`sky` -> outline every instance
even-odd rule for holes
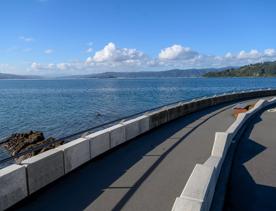
[[[60,75],[85,74],[112,71],[150,71],[165,70],[175,68],[187,69],[192,68],[206,68],[243,65],[251,63],[276,60],[276,0],[149,0],[0,0],[0,72],[5,73],[44,75]]]

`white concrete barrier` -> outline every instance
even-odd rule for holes
[[[90,147],[89,142],[87,139],[83,138],[79,138],[79,139],[74,140],[67,143],[56,148],[58,150],[59,150],[63,151],[64,163],[64,168],[65,174],[66,174],[76,168],[90,160]]]
[[[197,200],[189,199],[185,198],[177,197],[175,201],[173,206],[172,211],[203,211],[202,206],[202,202],[201,202]]]
[[[127,141],[132,139],[148,131],[149,129],[149,118],[147,115],[143,115],[141,116],[134,118],[136,119],[131,119],[124,122],[123,123],[124,127],[125,125],[126,141]]]
[[[157,127],[168,122],[168,112],[167,108],[164,108],[160,109],[156,111],[149,113],[149,117],[150,125],[149,124],[151,130],[152,129]]]
[[[175,105],[169,106],[167,110],[168,110],[168,121],[171,121],[176,119],[182,116],[182,113],[181,104],[177,104]]]
[[[201,204],[203,210],[208,210],[210,205],[210,200],[213,196],[214,191],[210,188],[213,185],[215,177],[215,168],[199,164],[196,164],[196,165],[185,186],[183,192],[182,192],[180,197],[183,198],[191,199],[196,200],[202,203],[202,206]]]
[[[107,129],[101,130],[86,136],[85,138],[90,142],[90,159],[91,159],[107,151],[111,148],[110,143],[110,132],[109,128]]]
[[[139,121],[140,133],[142,134],[150,130],[149,121],[149,116],[147,115],[141,115],[143,116],[139,117]]]
[[[254,106],[254,107],[247,112],[245,112],[251,115],[253,115],[268,104],[268,101],[263,99],[260,99]]]
[[[226,133],[232,134],[230,135],[233,137],[234,137],[242,126],[250,116],[250,114],[246,113],[240,113],[237,118],[234,122],[226,131]]]
[[[276,97],[272,97],[274,98],[269,99],[267,103],[267,106],[270,106],[274,104],[275,102],[276,104]]]
[[[139,119],[132,119],[130,120],[129,120],[123,123],[124,127],[125,125],[126,141],[127,141],[132,139],[138,136],[139,134],[140,136],[140,132]]]
[[[111,148],[115,147],[125,142],[126,140],[125,126],[122,124],[118,124],[113,126],[109,128],[108,128],[110,132],[110,144]]]
[[[23,160],[21,164],[25,166],[27,170],[27,178],[28,184],[29,194],[31,194],[38,190],[57,179],[64,175],[64,171],[63,152],[60,150],[54,149],[52,149],[37,155],[33,157]]]
[[[215,189],[219,176],[223,162],[223,158],[221,157],[214,156],[210,156],[205,162],[203,165],[212,168],[214,168],[214,173],[213,177],[209,182],[209,189],[206,201],[207,207],[206,205],[206,210],[209,210],[210,206],[211,207],[213,196],[215,192]]]
[[[217,181],[217,180],[219,176],[222,165],[222,164],[224,160],[222,157],[214,156],[210,156],[204,163],[204,165],[210,167],[215,168],[215,181]],[[213,186],[211,188],[215,189],[216,182],[215,182]]]
[[[215,138],[211,154],[211,156],[221,157],[223,160],[227,153],[227,152],[232,140],[232,136],[229,133],[225,132],[216,132],[215,134]]]
[[[0,210],[4,210],[8,208],[24,198],[28,195],[27,189],[26,176],[26,167],[14,164],[0,170]]]

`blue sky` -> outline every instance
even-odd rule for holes
[[[0,24],[1,28],[0,39],[0,72],[7,72],[23,74],[83,74],[107,71],[118,71],[161,70],[173,68],[201,68],[210,67],[233,66],[269,60],[276,60],[276,26],[276,2],[272,0],[181,0],[65,0],[0,0]]]

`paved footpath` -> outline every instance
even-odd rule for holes
[[[233,123],[232,108],[234,103],[210,108],[191,114],[160,127],[143,135],[111,152],[92,161],[40,191],[14,208],[21,210],[83,210],[104,211],[113,210],[146,211],[152,210],[165,211],[171,210],[175,198],[181,194],[182,190],[196,163],[204,163],[210,155],[214,139],[214,135],[216,131],[224,131]]]
[[[225,206],[224,210],[245,211],[276,211],[276,112],[270,112],[266,110],[266,111],[256,117],[252,122],[241,139],[236,152],[233,165],[231,172]]]

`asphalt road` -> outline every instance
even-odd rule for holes
[[[224,210],[227,211],[275,211],[276,209],[276,112],[269,112],[266,110],[254,118],[241,139],[236,152],[230,177]]]
[[[210,155],[216,131],[224,131],[233,123],[232,108],[234,103],[213,107],[191,114],[160,127],[134,139],[113,151],[90,162],[50,185],[40,191],[17,205],[14,209],[21,210],[86,210],[100,211],[115,210],[143,211],[154,210],[163,211],[171,210],[173,204],[176,197],[180,195],[196,163],[204,163]]]

